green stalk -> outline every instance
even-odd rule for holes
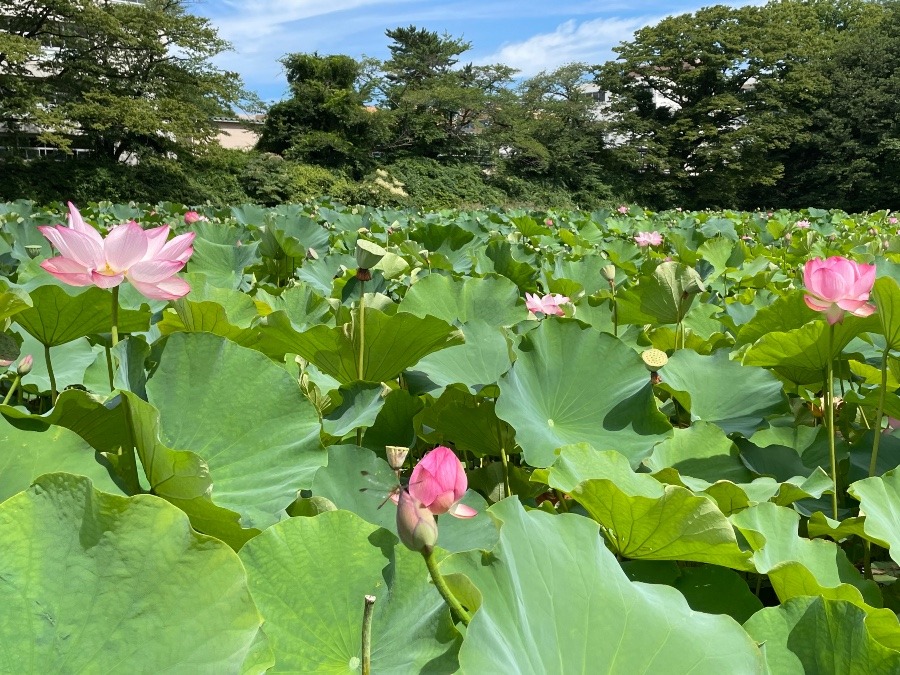
[[[886,346],[882,354],[881,373],[881,386],[879,392],[879,398],[875,421],[873,427],[875,430],[875,434],[869,468],[869,477],[874,477],[876,472],[877,458],[881,435],[881,424],[883,416],[887,382],[888,350]]]
[[[838,493],[837,468],[835,442],[834,412],[833,371],[833,354],[834,326],[829,323],[828,332],[827,351],[826,384],[825,390],[826,396],[826,421],[828,432],[831,467],[831,476],[833,483],[833,494],[832,499],[833,519],[838,520]]]
[[[117,328],[118,320],[119,298],[119,287],[117,286],[112,288],[112,311],[111,334],[111,346],[114,347],[118,344],[118,326]]]
[[[511,491],[509,479],[509,470],[508,457],[506,452],[505,447],[501,446],[501,458],[503,470],[504,477],[504,481],[505,493],[504,497],[508,497],[512,494]]]
[[[437,589],[449,606],[451,610],[464,625],[468,626],[471,620],[471,616],[452,593],[440,572],[437,565],[432,548],[428,547],[422,550],[422,555],[432,579]]]
[[[363,380],[364,369],[365,337],[365,314],[364,281],[360,279],[360,294],[357,318],[358,328],[358,351],[357,374],[359,380]],[[357,446],[361,446],[362,441],[363,431],[361,427],[356,429],[356,440]]]
[[[17,374],[11,387],[2,401],[2,405],[6,405],[10,400],[13,394],[17,388],[21,380],[21,376]]]
[[[364,601],[364,610],[362,626],[362,662],[361,667],[362,675],[371,675],[371,648],[372,618],[376,597],[372,595],[366,595]]]
[[[56,381],[52,365],[50,353],[50,349],[48,345],[44,345],[45,357],[51,388],[51,405],[55,406],[57,397]]]

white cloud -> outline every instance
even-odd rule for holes
[[[484,63],[502,63],[519,69],[522,76],[531,76],[543,70],[550,70],[567,63],[579,61],[590,63],[601,63],[615,57],[611,48],[632,38],[634,31],[657,20],[649,17],[631,17],[627,18],[602,18],[580,22],[569,20],[559,25],[553,32],[534,35],[523,41],[504,44],[496,52],[478,60]]]

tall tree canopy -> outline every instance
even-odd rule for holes
[[[24,47],[29,54],[12,60],[0,45],[0,93],[15,92],[14,103],[0,105],[0,122],[9,130],[39,129],[43,141],[65,147],[74,142],[113,159],[148,153],[165,153],[209,144],[215,134],[214,117],[233,116],[233,106],[252,106],[255,98],[244,90],[237,74],[217,69],[211,59],[229,47],[207,20],[186,13],[183,0],[147,0],[142,4],[72,0],[0,0],[0,16],[5,16],[5,43],[12,43],[20,56]]]

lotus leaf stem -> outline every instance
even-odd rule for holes
[[[55,406],[57,398],[57,394],[56,381],[52,365],[49,346],[45,344],[44,347],[45,357],[51,388],[51,405]]]
[[[435,586],[448,605],[455,616],[466,626],[468,626],[472,617],[453,594],[439,570],[434,555],[433,548],[427,547],[422,550],[422,555]]]
[[[362,664],[361,662],[362,675],[371,675],[371,648],[372,618],[376,597],[372,595],[366,595],[364,599],[364,609],[362,627],[362,644],[361,648],[362,654]]]
[[[881,435],[881,424],[884,411],[884,407],[887,384],[888,354],[889,350],[886,346],[882,354],[881,371],[881,386],[879,392],[879,398],[874,426],[875,434],[869,468],[869,477],[874,477],[877,469],[877,458]]]
[[[17,373],[11,387],[2,401],[2,405],[6,405],[10,401],[13,394],[16,390],[21,380],[21,376]]]
[[[834,400],[833,381],[834,375],[833,358],[834,326],[830,324],[828,330],[825,392],[826,394],[825,410],[828,433],[831,468],[831,477],[833,482],[832,505],[833,519],[838,520],[838,492],[837,469],[835,442],[834,409]]]
[[[500,450],[504,479],[504,484],[505,492],[504,497],[509,497],[512,493],[510,486],[508,457],[504,446],[501,446]]]

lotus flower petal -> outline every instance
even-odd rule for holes
[[[197,233],[191,232],[177,236],[163,246],[154,257],[158,259],[167,260],[177,260],[186,263],[193,252],[191,245]]]
[[[90,270],[74,260],[60,256],[47,259],[41,262],[41,267],[51,274],[65,283],[74,286],[89,286],[94,284]]]
[[[59,251],[62,257],[70,259],[89,269],[103,267],[105,263],[102,240],[99,244],[90,237],[78,231],[61,226],[39,226],[39,230]]]
[[[176,276],[158,282],[150,283],[131,281],[132,285],[144,296],[152,299],[163,300],[176,300],[188,294],[191,289],[188,283]]]
[[[116,271],[125,271],[145,257],[148,248],[147,239],[142,229],[137,223],[129,222],[113,228],[108,235],[104,242],[104,249],[106,261],[110,268]]]
[[[128,282],[135,283],[154,284],[168,279],[178,272],[185,264],[174,260],[170,261],[166,260],[146,260],[137,263],[130,268],[127,274]]]

